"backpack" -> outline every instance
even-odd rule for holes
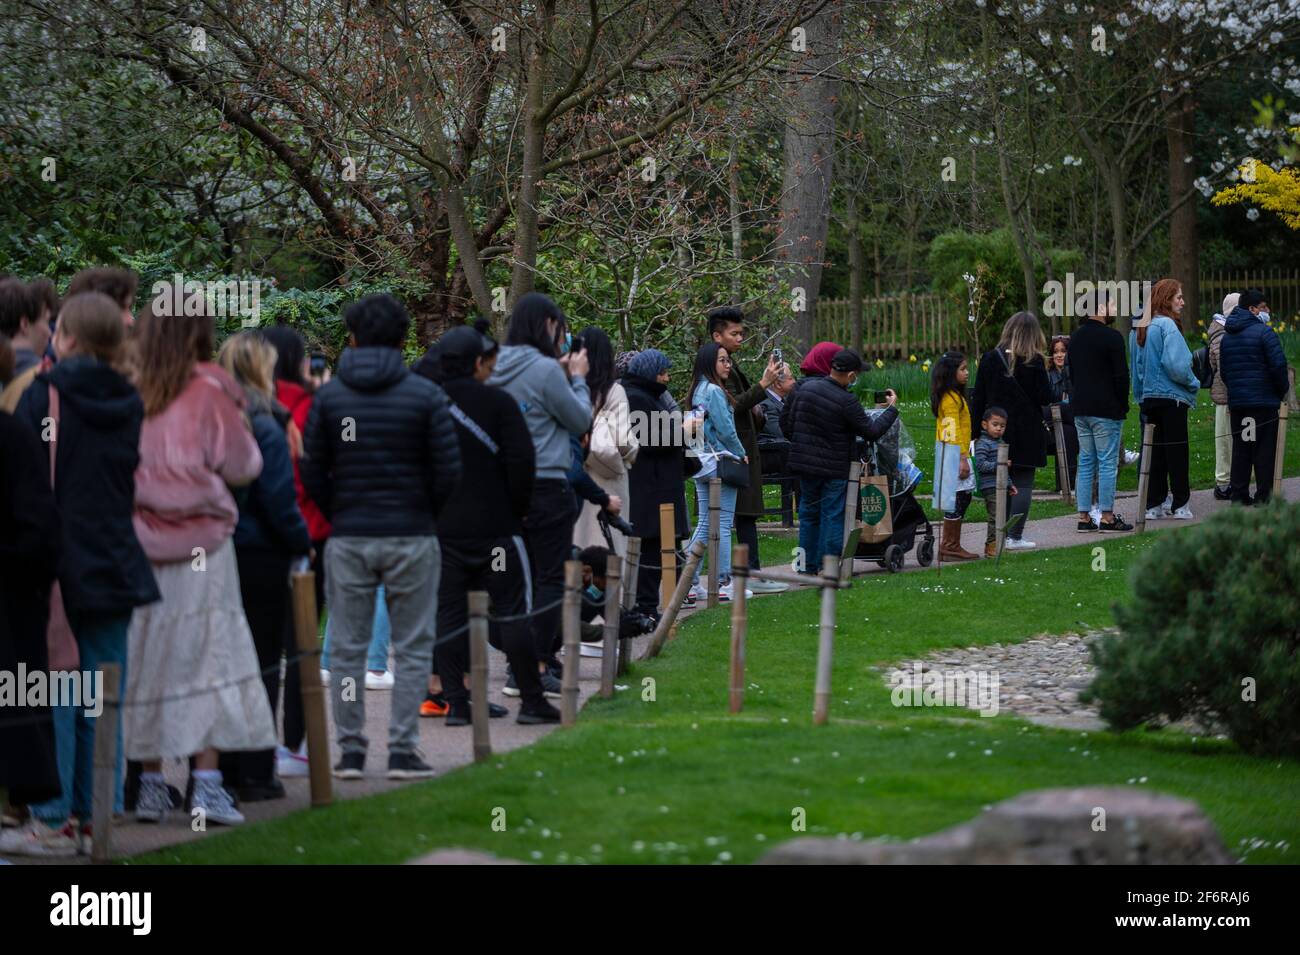
[[[1214,371],[1210,361],[1209,346],[1204,346],[1192,353],[1192,370],[1198,379],[1200,388],[1207,389],[1211,387],[1214,379]]]

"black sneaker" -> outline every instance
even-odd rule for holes
[[[397,780],[429,778],[435,775],[434,770],[416,753],[398,753],[389,755],[387,778],[391,780]]]
[[[239,802],[255,802],[282,799],[286,797],[286,791],[280,779],[273,778],[257,782],[250,782],[242,784],[238,787]]]
[[[526,725],[551,724],[562,722],[560,711],[544,700],[534,708],[526,705],[521,708],[515,722]]]
[[[451,702],[448,709],[446,726],[463,726],[472,724],[472,712],[471,701],[467,699],[463,702]],[[488,707],[489,718],[500,718],[507,715],[508,711],[505,707],[489,702]]]
[[[1133,530],[1133,526],[1125,521],[1120,515],[1114,515],[1113,522],[1099,522],[1098,529],[1103,532],[1126,531]]]
[[[1093,523],[1091,519],[1079,521],[1077,524],[1077,531],[1083,533],[1098,531],[1098,525]]]
[[[1231,490],[1229,486],[1220,486],[1216,485],[1213,491],[1213,497],[1217,500],[1231,500]]]
[[[352,780],[362,779],[364,775],[364,770],[366,755],[361,752],[342,753],[341,758],[334,768],[334,776],[339,779]]]
[[[512,697],[520,697],[520,691],[517,685],[513,672],[507,666],[507,679],[502,691],[504,695]]]
[[[556,699],[562,698],[562,681],[548,671],[540,675],[540,679],[545,696]]]

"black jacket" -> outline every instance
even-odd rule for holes
[[[309,415],[300,472],[306,490],[332,524],[332,535],[366,537],[430,536],[436,533],[436,515],[453,493],[461,477],[460,447],[442,388],[409,372],[398,349],[368,347],[347,349],[340,360],[337,376],[318,392]]]
[[[88,356],[71,356],[36,378],[15,408],[15,416],[39,438],[44,436],[43,422],[49,411],[49,386],[53,384],[59,395],[55,494],[63,529],[59,577],[66,610],[123,615],[137,607],[161,600],[151,566],[137,538],[132,520],[139,442],[144,413],[141,397],[132,385],[114,369]],[[49,446],[43,443],[37,473],[49,483]]]
[[[735,513],[741,516],[762,517],[764,508],[762,493],[762,470],[761,455],[758,443],[758,428],[755,408],[767,397],[766,390],[760,383],[750,383],[734,358],[731,373],[724,382],[725,389],[734,399],[734,421],[738,436],[749,460],[750,479],[747,487],[738,489]]]
[[[461,482],[449,498],[440,518],[439,533],[444,538],[483,540],[522,535],[522,522],[529,509],[535,476],[535,448],[523,415],[516,401],[504,390],[486,385],[468,376],[445,381],[443,385],[447,397],[498,449],[494,452],[468,427],[457,419],[455,427],[459,445],[462,473]],[[428,366],[417,363],[416,374],[427,374]]]
[[[48,669],[47,630],[50,588],[57,572],[61,534],[59,516],[49,484],[39,462],[48,456],[47,449],[28,428],[8,414],[0,413],[0,671],[15,675],[21,662],[29,673]],[[10,800],[17,806],[53,798],[61,792],[50,707],[0,706],[0,787],[8,787]]]
[[[629,474],[630,510],[626,517],[641,538],[660,538],[659,507],[663,504],[674,504],[675,535],[680,539],[688,535],[686,514],[684,463],[684,445],[678,438],[679,432],[663,400],[666,385],[625,372],[620,380],[627,395],[630,417],[640,442],[640,450]]]
[[[1072,387],[1070,403],[1075,417],[1086,416],[1114,420],[1124,420],[1128,415],[1130,378],[1123,335],[1117,330],[1095,320],[1086,320],[1071,334],[1069,346],[1070,382]]]
[[[311,547],[311,540],[306,524],[298,506],[292,466],[286,433],[287,411],[282,420],[268,408],[250,414],[251,425],[263,459],[263,470],[241,497],[239,504],[239,518],[234,534],[235,548],[269,550],[290,557],[308,554]]]
[[[1219,369],[1227,390],[1229,407],[1269,407],[1279,404],[1290,388],[1286,358],[1277,333],[1245,308],[1238,306],[1226,317],[1225,332],[1219,345]]]
[[[791,440],[788,466],[790,473],[808,477],[847,479],[857,436],[874,442],[884,435],[898,418],[897,408],[890,407],[881,414],[868,417],[857,397],[845,387],[829,377],[804,380],[787,401],[781,424]]]
[[[1028,363],[1017,362],[1014,377],[1007,373],[1007,365],[997,350],[993,349],[983,355],[979,364],[971,406],[972,426],[978,428],[985,409],[992,406],[1001,406],[1009,415],[1004,439],[1009,445],[1009,458],[1015,468],[1034,468],[1046,466],[1046,431],[1043,420],[1042,406],[1052,404],[1052,397],[1044,363],[1040,357]]]

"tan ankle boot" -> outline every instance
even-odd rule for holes
[[[985,558],[996,558],[997,555],[996,542],[986,542],[984,553]]]
[[[969,560],[978,559],[978,555],[965,550],[961,547],[960,536],[962,521],[958,519],[944,519],[940,549],[941,560],[950,561]]]

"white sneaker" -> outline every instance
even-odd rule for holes
[[[1019,539],[1007,537],[1004,546],[1006,550],[1024,550],[1036,548],[1036,543],[1024,538]]]
[[[1154,507],[1146,510],[1145,515],[1145,519],[1148,521],[1158,520],[1164,518],[1166,515],[1162,507]]]
[[[1099,505],[1094,504],[1089,512],[1089,516],[1094,524],[1100,524],[1102,515],[1102,512]]]
[[[1166,517],[1167,516],[1171,515],[1173,511],[1172,504],[1172,493],[1169,493],[1161,505],[1161,509]]]
[[[231,826],[243,823],[246,819],[235,807],[232,799],[219,780],[195,778],[191,804],[192,810],[201,809],[205,820],[210,823]]]
[[[293,752],[282,746],[277,747],[276,755],[277,767],[277,775],[282,778],[291,777],[305,777],[309,775],[309,765],[306,753],[306,745],[305,742],[298,752]]]
[[[592,658],[599,658],[603,657],[603,648],[600,644],[588,643],[581,643],[579,653],[581,657]]]
[[[1189,507],[1185,505],[1172,512],[1171,516],[1173,519],[1182,520],[1193,520],[1194,516]]]
[[[394,687],[395,679],[391,671],[387,670],[380,674],[367,670],[365,680],[365,686],[368,691],[383,691],[390,690]]]
[[[331,680],[330,670],[322,668],[320,671],[321,680],[323,685],[328,686]]]
[[[734,589],[733,584],[728,584],[719,586],[719,602],[728,602],[734,597]],[[746,599],[752,598],[755,592],[751,589],[746,587],[745,592]]]
[[[702,601],[707,599],[707,589],[698,584],[694,584],[688,592],[688,596],[695,601]]]
[[[1123,452],[1123,466],[1131,466],[1137,463],[1140,458],[1140,453],[1138,452],[1125,449]]]
[[[761,594],[777,593],[785,591],[789,589],[789,585],[783,582],[760,580],[762,579],[751,579],[748,584],[748,588],[752,593]]]
[[[32,818],[18,828],[8,828],[0,832],[0,854],[28,857],[41,857],[52,858],[76,856],[78,848],[78,841],[62,830],[51,829],[36,818]]]

